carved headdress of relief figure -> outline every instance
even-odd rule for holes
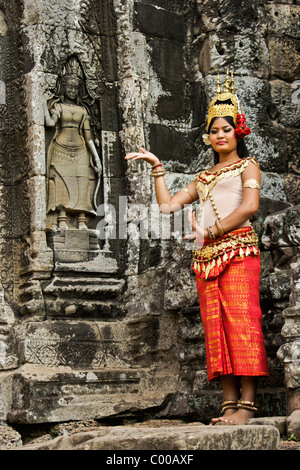
[[[80,90],[83,86],[84,79],[84,75],[80,64],[79,61],[76,56],[71,56],[64,67],[63,74],[62,72],[60,84],[61,84],[61,92],[64,92],[64,86],[67,81],[67,80],[71,79],[77,82],[78,88],[79,86],[79,95],[77,99],[78,100],[82,94],[82,90]]]

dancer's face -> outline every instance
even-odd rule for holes
[[[234,151],[237,147],[237,137],[235,133],[235,129],[228,123],[226,119],[222,118],[216,118],[211,127],[209,137],[210,135],[210,141],[213,148],[216,152],[221,153],[228,153]]]

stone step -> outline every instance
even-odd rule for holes
[[[81,432],[70,436],[60,436],[54,439],[38,444],[28,445],[20,447],[21,450],[90,450],[123,451],[134,450],[133,456],[140,459],[137,463],[142,463],[147,458],[149,463],[160,465],[164,463],[170,465],[172,455],[174,459],[173,464],[196,464],[197,458],[199,463],[199,455],[193,455],[193,451],[202,450],[280,450],[280,433],[274,426],[207,426],[199,424],[159,427],[139,427],[129,426],[101,427],[94,431]],[[189,462],[182,460],[181,454],[169,454],[168,461],[163,462],[165,454],[158,454],[157,451],[165,451],[182,450],[191,451]],[[116,460],[106,460],[107,464],[133,464],[133,461],[122,460],[121,453],[108,453],[107,458]],[[138,453],[139,450],[155,451],[143,455]],[[125,453],[126,456],[132,455]]]

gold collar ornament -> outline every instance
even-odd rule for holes
[[[219,72],[217,79],[216,95],[210,103],[208,110],[208,116],[206,120],[207,130],[208,130],[212,119],[216,117],[224,117],[228,116],[232,117],[235,126],[235,130],[238,140],[242,140],[245,136],[250,134],[251,130],[246,125],[246,119],[244,114],[242,114],[239,100],[235,93],[236,89],[234,83],[233,72],[231,72],[231,79],[229,76],[229,70],[227,69],[223,92],[221,90],[221,85],[219,76]],[[202,136],[206,145],[210,145],[208,133]]]

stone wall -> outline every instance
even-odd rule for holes
[[[283,310],[289,307],[291,287],[290,266],[298,251],[300,238],[288,236],[286,226],[276,221],[289,219],[295,231],[299,230],[296,206],[299,202],[299,160],[296,153],[299,133],[299,6],[293,2],[242,1],[130,0],[14,1],[0,0],[0,12],[3,16],[0,37],[1,82],[7,91],[1,95],[0,161],[1,247],[1,327],[0,418],[15,423],[27,423],[149,414],[159,417],[197,417],[204,421],[219,410],[221,395],[220,384],[207,384],[204,340],[194,276],[191,270],[191,247],[183,241],[182,234],[187,228],[185,212],[172,218],[160,215],[155,204],[153,182],[144,163],[124,164],[125,152],[144,146],[159,156],[167,170],[166,181],[171,194],[188,183],[198,171],[212,165],[212,155],[202,141],[208,101],[214,96],[217,72],[223,80],[227,66],[234,70],[236,84],[252,133],[247,139],[249,152],[259,160],[262,172],[261,205],[253,223],[261,239],[262,262],[261,293],[265,336],[272,378],[260,381],[260,413],[266,415],[285,415],[284,367],[276,352],[282,344]],[[47,152],[53,135],[45,123],[45,108],[70,57],[76,57],[82,68],[95,140],[103,168],[97,215],[89,218],[87,231],[77,230],[72,216],[69,230],[57,230],[55,219],[47,216]]]

